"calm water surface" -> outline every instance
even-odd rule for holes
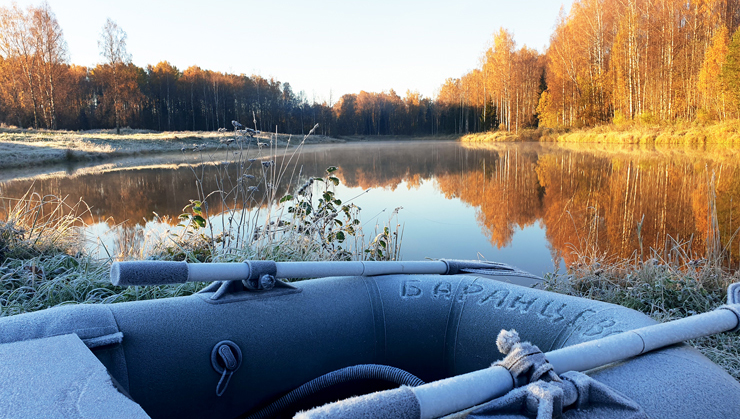
[[[678,148],[563,146],[544,144],[503,144],[476,146],[447,142],[372,142],[305,147],[297,165],[302,177],[294,176],[296,186],[309,176],[320,176],[328,166],[337,166],[341,183],[335,194],[344,200],[360,195],[354,202],[361,208],[365,230],[371,231],[376,222],[384,223],[396,207],[402,207],[397,220],[404,226],[402,256],[406,260],[433,258],[485,259],[506,262],[538,274],[550,272],[574,260],[574,252],[593,250],[610,255],[628,256],[658,249],[665,254],[677,242],[701,258],[712,235],[710,203],[712,177],[717,194],[716,217],[722,244],[737,261],[740,241],[731,234],[739,228],[740,175],[737,150],[701,150]],[[128,159],[97,165],[61,166],[0,172],[0,197],[19,197],[31,190],[43,195],[67,196],[71,202],[81,198],[93,209],[86,217],[92,235],[100,235],[108,248],[115,247],[115,241],[106,236],[109,227],[119,223],[159,231],[172,227],[155,221],[154,213],[176,217],[190,200],[198,197],[194,172],[203,175],[204,190],[216,189],[214,165],[200,166],[201,157],[194,154],[178,154],[146,159]],[[279,195],[295,190],[295,185],[279,185]]]

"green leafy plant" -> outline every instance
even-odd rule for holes
[[[399,232],[400,224],[395,221],[399,212],[403,207],[396,207],[388,220],[388,225],[381,227],[377,225],[376,226],[376,234],[364,250],[364,256],[366,260],[377,261],[387,261],[400,260],[400,250],[402,241],[403,231]],[[395,224],[395,229],[391,230],[390,226]],[[377,232],[380,227],[380,233]]]
[[[337,197],[334,188],[340,184],[339,178],[334,174],[338,169],[333,166],[326,169],[324,177],[311,177],[298,190],[295,195],[285,195],[279,203],[287,203],[287,209],[291,217],[285,224],[290,226],[291,231],[301,236],[320,244],[320,251],[325,258],[332,259],[351,259],[351,255],[344,244],[350,236],[356,236],[360,223],[359,216],[360,208],[353,203],[345,203]]]
[[[192,226],[196,229],[205,228],[207,223],[205,216],[204,207],[208,205],[198,200],[190,200],[190,203],[183,208],[183,213],[178,218],[184,221],[188,220],[187,224],[180,223],[179,226],[184,227],[188,226]],[[186,212],[190,210],[190,213]]]

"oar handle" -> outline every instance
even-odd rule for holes
[[[172,284],[190,282],[207,282],[241,280],[258,280],[264,275],[288,279],[339,276],[371,276],[395,274],[436,274],[449,275],[468,272],[476,273],[534,277],[530,274],[502,263],[479,261],[439,260],[437,261],[392,261],[296,262],[250,261],[239,263],[197,263],[154,261],[115,262],[111,269],[111,283],[119,286]]]
[[[204,264],[180,262],[154,261],[136,261],[134,262],[117,262],[112,265],[110,275],[112,284],[119,286],[176,284],[190,282],[208,282],[258,279],[263,275],[275,274],[276,268],[275,262],[269,261],[251,261],[247,263],[214,263]]]

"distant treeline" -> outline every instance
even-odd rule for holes
[[[16,59],[0,57],[0,121],[17,126],[77,130],[123,126],[161,131],[211,131],[223,128],[233,129],[231,121],[236,120],[248,127],[264,131],[299,134],[306,133],[318,122],[321,135],[425,135],[449,132],[445,116],[430,100],[412,92],[401,98],[395,92],[347,94],[333,104],[307,102],[302,94],[296,94],[288,83],[256,76],[228,74],[192,67],[182,71],[166,62],[142,68],[130,63],[113,68],[108,64],[99,64],[93,68],[58,63],[55,70],[57,84],[54,90],[54,111],[51,110],[51,99],[40,89],[35,103],[28,91],[35,88],[20,80],[10,78]],[[114,71],[118,72],[120,93],[116,103],[111,79]],[[120,106],[118,125],[115,114],[115,106]]]
[[[249,127],[264,131],[300,134],[306,133],[318,122],[321,135],[426,135],[453,132],[459,124],[447,116],[448,110],[413,92],[407,92],[404,99],[394,92],[347,94],[334,103],[309,103],[303,92],[296,94],[288,83],[256,76],[226,74],[193,66],[182,71],[165,61],[142,68],[134,65],[125,50],[126,35],[113,21],[106,22],[100,41],[104,62],[90,68],[70,64],[62,30],[47,3],[37,7],[0,7],[0,123],[22,127],[79,130],[99,128],[129,127],[162,131],[232,129],[231,121],[236,120]]]
[[[194,66],[181,71],[165,61],[142,68],[134,65],[125,50],[126,34],[109,18],[100,37],[101,53],[106,60],[92,68],[70,65],[61,27],[46,3],[38,7],[0,7],[0,124],[73,130],[127,126],[155,130],[214,130],[231,127],[232,119],[257,130],[302,134],[318,123],[324,135],[429,135],[500,130],[516,131],[529,127],[583,127],[611,123],[726,120],[740,116],[740,4],[740,0],[575,0],[569,13],[562,11],[545,55],[527,47],[517,48],[513,35],[502,28],[493,37],[492,44],[481,59],[481,66],[459,78],[446,80],[434,100],[409,91],[402,98],[395,92],[347,94],[330,103],[309,102],[303,93],[296,94],[288,83],[262,77],[219,73]]]

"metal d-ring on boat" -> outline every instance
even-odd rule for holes
[[[594,369],[588,369],[607,361],[594,355],[557,358],[572,348],[632,330],[632,340],[640,350],[665,343],[662,339],[653,345],[640,329],[657,323],[645,315],[624,307],[522,287],[483,276],[486,270],[516,275],[518,271],[469,265],[456,275],[382,271],[376,276],[361,276],[354,270],[347,276],[322,278],[288,284],[279,280],[281,265],[237,264],[231,267],[155,265],[118,265],[112,276],[126,283],[152,282],[152,277],[218,281],[199,294],[183,297],[105,305],[66,306],[0,319],[0,358],[19,359],[18,363],[0,363],[0,411],[11,417],[61,416],[73,408],[83,416],[229,418],[258,413],[303,385],[334,371],[365,364],[384,365],[409,373],[430,384],[414,388],[421,392],[459,376],[482,370],[504,357],[496,343],[500,330],[516,329],[522,341],[530,341],[551,359],[557,370],[575,368],[565,359],[587,360],[586,375],[630,400],[652,418],[710,418],[735,417],[740,410],[740,383],[688,345],[676,345]],[[719,331],[731,326],[733,312],[725,309],[716,323]],[[345,398],[349,385],[345,383],[327,390],[331,397]],[[333,268],[332,273],[300,271],[300,277],[347,275]],[[444,414],[449,408],[426,409],[428,418]],[[314,405],[298,404],[295,408],[308,408],[329,401],[318,397]],[[437,270],[454,263],[431,261]],[[159,268],[169,266],[180,271],[164,274]],[[449,390],[444,391],[453,401],[461,398]],[[230,269],[242,270],[239,276],[224,272]],[[366,387],[377,390],[377,381]]]

